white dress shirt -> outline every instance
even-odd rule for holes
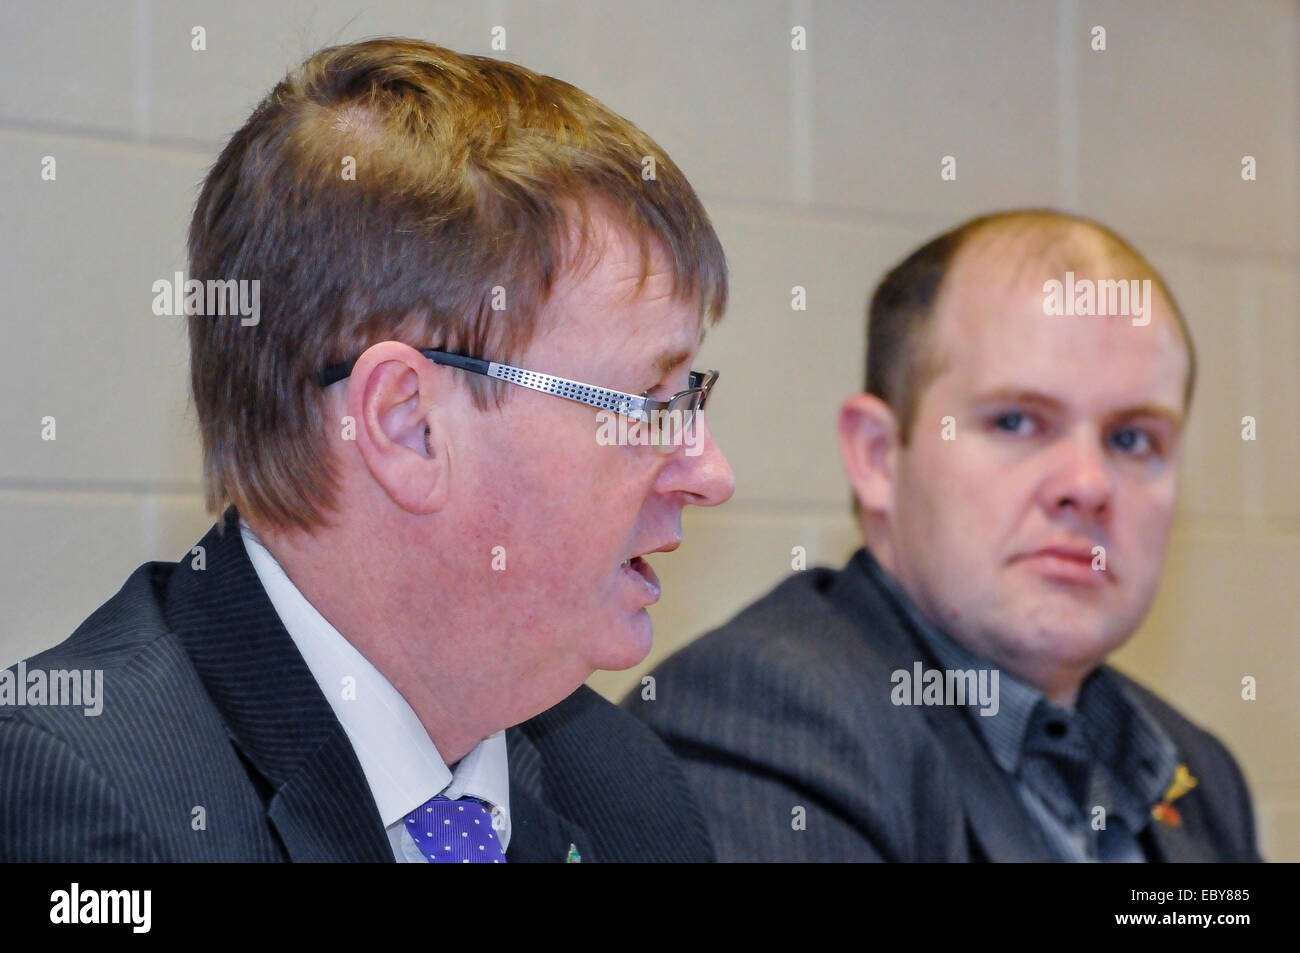
[[[440,793],[451,800],[469,795],[487,802],[503,850],[508,846],[510,835],[508,765],[504,730],[484,739],[458,762],[454,773],[448,768],[415,712],[388,680],[309,603],[251,529],[241,520],[241,538],[262,586],[350,740],[375,801],[397,862],[429,863],[403,824],[404,816]]]

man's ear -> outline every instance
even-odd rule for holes
[[[436,408],[435,389],[439,377],[433,364],[416,350],[400,342],[388,341],[370,346],[357,361],[348,382],[347,408],[356,425],[355,440],[360,454],[372,478],[398,507],[411,513],[424,515],[438,511],[446,502],[450,484],[449,455]]]
[[[869,513],[882,514],[892,509],[900,435],[897,418],[889,406],[873,394],[859,393],[849,398],[841,408],[839,419],[839,434],[842,454],[848,478],[863,509]]]

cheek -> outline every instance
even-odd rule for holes
[[[474,475],[475,485],[467,489],[474,497],[467,521],[466,544],[481,552],[485,564],[491,559],[495,589],[509,605],[548,605],[574,598],[569,581],[575,564],[587,556],[580,533],[583,520],[573,518],[578,502],[568,494],[582,489],[570,481],[548,475],[551,462],[510,453],[495,457]]]
[[[532,513],[521,512],[539,543],[537,548],[543,576],[556,597],[584,600],[618,585],[622,577],[619,564],[637,548],[662,543],[665,530],[652,517],[652,481],[643,467],[625,466],[620,459],[595,459],[580,464],[571,459],[567,474],[560,482],[542,488]],[[624,448],[601,448],[619,457]]]
[[[545,436],[531,429],[509,433],[509,452],[486,465],[481,475],[493,504],[485,508],[487,517],[508,532],[513,547],[552,599],[572,600],[615,578],[618,563],[637,545],[663,542],[663,529],[651,519],[657,479],[666,464],[647,457],[648,448],[636,446],[604,446],[598,443],[596,422],[579,415],[558,421]]]
[[[970,552],[995,543],[1000,536],[999,528],[1015,508],[1016,486],[1013,475],[993,466],[973,440],[963,444],[960,435],[956,441],[931,441],[911,455],[906,465],[900,465],[896,494],[898,526],[901,534],[935,553],[936,561],[945,561],[948,553]]]
[[[1155,486],[1143,485],[1126,488],[1118,515],[1128,546],[1139,571],[1148,570],[1144,574],[1159,577],[1175,520],[1177,491],[1176,482],[1171,478]]]

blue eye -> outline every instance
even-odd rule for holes
[[[1137,428],[1126,428],[1117,432],[1112,435],[1111,441],[1114,446],[1128,454],[1135,456],[1142,456],[1155,452],[1154,442],[1149,434]]]
[[[1033,426],[1033,420],[1027,414],[1016,411],[999,414],[993,421],[993,426],[999,430],[1010,433],[1024,434],[1030,432],[1025,428]]]

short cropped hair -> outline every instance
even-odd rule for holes
[[[1142,254],[1110,228],[1090,219],[1049,209],[1029,209],[998,212],[973,218],[933,238],[907,256],[883,277],[871,297],[868,312],[865,389],[889,405],[898,419],[901,443],[908,443],[923,391],[942,368],[942,356],[936,353],[933,340],[934,318],[941,291],[958,254],[994,231],[1018,244],[1018,258],[1008,261],[1019,273],[1034,267],[1084,272],[1106,263],[1123,263],[1138,278],[1149,278],[1169,304],[1185,342],[1190,362],[1184,401],[1190,405],[1196,374],[1196,357],[1191,335],[1181,310],[1163,278]]]
[[[385,38],[322,49],[279,82],[227,144],[204,181],[189,230],[189,267],[192,280],[259,280],[260,314],[257,324],[195,315],[188,318],[193,401],[201,435],[207,507],[216,512],[233,503],[242,514],[281,528],[308,529],[324,521],[336,501],[337,481],[329,446],[326,395],[313,379],[320,370],[389,339],[511,363],[532,341],[541,309],[558,277],[582,258],[596,205],[639,241],[644,282],[653,245],[671,265],[674,297],[698,305],[702,320],[718,321],[727,299],[727,267],[719,240],[700,201],[681,171],[648,135],[572,85],[507,62],[458,53],[413,39]],[[507,400],[501,382],[459,374],[480,410]]]

